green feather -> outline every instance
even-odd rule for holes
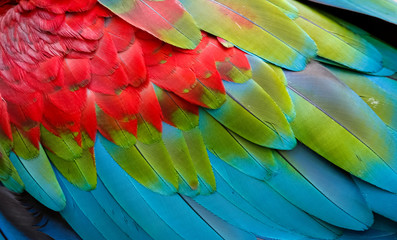
[[[187,192],[183,191],[186,189],[179,189],[179,192],[185,195],[193,196],[198,194],[198,182],[197,173],[195,169],[185,140],[181,130],[173,127],[163,122],[163,134],[162,138],[166,148],[173,162],[173,164],[176,170],[184,184],[187,188]]]
[[[13,140],[13,151],[19,156],[25,159],[31,159],[37,157],[39,154],[39,150],[25,135],[24,137],[23,131],[19,129],[13,125],[11,125]]]
[[[187,106],[189,107],[194,106],[173,93],[169,92],[158,87],[153,85],[161,108],[164,121],[171,123],[179,129],[184,130],[189,130],[198,126],[198,119],[199,119],[198,115],[188,111]]]
[[[290,97],[287,90],[287,82],[284,74],[282,70],[278,67],[271,64],[268,64],[256,57],[247,55],[249,61],[252,68],[253,75],[252,78],[258,85],[264,89],[277,104],[280,107],[288,121],[291,121],[295,116],[295,111]]]
[[[305,66],[309,58],[313,57],[316,53],[316,46],[310,37],[304,32],[276,6],[269,2],[257,0],[245,1],[243,5],[241,0],[181,0],[181,2],[197,23],[200,28],[212,34],[220,37],[247,51],[259,56],[277,65],[293,70],[302,70]]]
[[[175,193],[177,188],[177,177],[171,161],[168,157],[160,160],[150,154],[150,147],[140,143],[141,148],[139,148],[135,145],[129,148],[124,148],[114,144],[101,135],[99,135],[100,142],[113,159],[127,173],[141,184],[155,192],[167,195]]]
[[[200,111],[200,122],[199,126],[202,133],[205,144],[208,150],[221,159],[230,165],[248,175],[262,180],[270,177],[273,173],[273,169],[274,167],[272,161],[273,156],[270,150],[266,151],[260,146],[250,143],[232,132],[223,126],[208,114],[201,110]]]
[[[46,149],[49,149],[58,156],[63,159],[72,161],[80,157],[81,159],[83,150],[81,146],[77,143],[75,139],[75,135],[69,132],[64,134],[62,133],[58,136],[52,133],[42,125],[40,130],[41,136],[41,140]]]
[[[11,173],[8,179],[3,181],[2,180],[2,184],[10,190],[16,193],[21,193],[25,190],[25,186],[22,180],[14,166],[12,164],[10,165],[11,169]]]
[[[318,63],[311,63],[305,71],[298,73],[287,72],[286,74],[296,111],[296,118],[292,123],[292,127],[297,138],[312,149],[336,165],[357,176],[375,185],[390,191],[397,192],[397,162],[395,161],[397,153],[397,141],[388,128],[362,99],[344,84],[337,80],[334,76]]]
[[[197,127],[188,131],[182,131],[184,137],[194,166],[197,172],[199,181],[199,187],[200,195],[205,195],[214,192],[216,188],[216,184],[214,174],[208,157],[207,152],[202,135],[199,128]]]
[[[397,130],[397,97],[387,93],[387,92],[370,80],[369,76],[367,76],[360,74],[333,67],[327,66],[336,77],[347,85],[363,99],[382,120],[384,122],[390,127]]]
[[[279,149],[291,149],[296,145],[296,140],[288,122],[280,109],[270,96],[257,84],[252,79],[243,84],[239,84],[228,82],[224,82],[227,94],[227,100],[223,106],[218,109],[208,111],[211,115],[229,129],[250,141],[263,146]]]
[[[282,12],[290,18],[290,19],[294,19],[298,17],[298,9],[286,0],[266,0],[268,1],[280,8]]]
[[[140,142],[144,143],[149,144],[160,141],[161,137],[161,132],[154,126],[149,122],[144,119],[141,114],[137,114],[138,125],[137,130],[137,138]]]
[[[99,2],[129,23],[152,34],[158,38],[166,42],[179,47],[193,49],[199,44],[201,37],[200,32],[191,16],[181,7],[177,1],[149,0],[100,0]]]
[[[341,64],[350,68],[365,72],[378,72],[382,67],[382,57],[375,47],[374,47],[358,35],[357,35],[320,12],[293,0],[293,3],[299,10],[300,17],[295,20],[298,25],[316,42],[319,56]]]
[[[51,161],[63,176],[71,183],[82,190],[89,191],[95,189],[97,182],[97,176],[95,164],[95,160],[93,155],[88,148],[82,151],[82,156],[72,161],[63,159],[50,151],[46,151],[48,156]]]

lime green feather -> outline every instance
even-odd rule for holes
[[[99,134],[100,143],[106,150],[117,164],[127,173],[141,184],[151,190],[162,194],[169,195],[176,192],[177,180],[176,174],[171,162],[166,159],[163,161],[159,161],[149,155],[142,153],[135,145],[129,148],[124,148],[114,144]],[[164,170],[157,170],[162,169]]]
[[[8,179],[12,173],[12,165],[7,153],[5,151],[1,145],[0,146],[0,181],[4,181]]]
[[[296,118],[292,123],[292,127],[297,138],[312,149],[336,165],[357,176],[377,186],[390,191],[397,192],[397,141],[389,129],[364,101],[343,83],[337,80],[334,76],[318,63],[311,63],[305,71],[298,73],[287,72],[286,74],[296,111]]]
[[[235,134],[223,126],[207,113],[201,110],[200,113],[200,119],[199,126],[202,133],[205,144],[208,150],[221,159],[230,165],[248,175],[262,180],[267,178],[272,175],[273,169],[273,165],[271,159],[273,158],[271,151],[262,151],[263,148],[247,141]]]
[[[81,158],[83,150],[81,146],[77,143],[75,139],[75,135],[69,132],[64,134],[60,133],[59,137],[52,133],[43,126],[42,125],[40,130],[41,136],[41,140],[43,145],[48,149],[49,149],[58,156],[63,159],[72,161],[78,158]]]
[[[303,31],[277,7],[271,3],[267,1],[254,0],[241,2],[241,0],[181,0],[181,2],[197,23],[200,28],[210,33],[225,39],[247,51],[259,56],[277,65],[293,70],[302,70],[305,66],[309,58],[313,57],[316,53],[316,46],[310,37]]]
[[[137,140],[136,147],[139,152],[156,172],[164,179],[166,180],[169,185],[175,189],[178,189],[178,176],[173,163],[172,159],[167,150],[163,141],[156,142],[151,144],[146,144]]]
[[[208,111],[211,115],[229,129],[250,141],[263,146],[280,149],[291,149],[295,146],[296,142],[294,135],[287,120],[281,110],[270,96],[257,84],[252,79],[243,84],[239,84],[228,82],[224,82],[227,94],[227,100],[223,106],[218,109]]]
[[[197,172],[198,177],[199,181],[199,187],[200,195],[205,195],[214,192],[216,189],[216,184],[214,174],[208,157],[207,152],[202,135],[199,128],[197,127],[188,131],[183,131],[183,135],[185,139],[193,164]]]
[[[174,94],[160,88],[154,85],[153,85],[162,111],[163,119],[167,120],[179,129],[184,130],[189,130],[198,126],[198,119],[199,119],[198,115],[191,112],[187,110],[185,106],[188,105],[188,106],[192,105],[178,96]]]
[[[161,139],[161,132],[154,126],[149,122],[144,119],[141,114],[137,114],[138,125],[137,130],[137,138],[140,142],[144,143],[149,144],[160,141]]]
[[[280,8],[282,12],[290,18],[290,19],[294,19],[298,17],[299,16],[298,11],[298,9],[286,0],[266,0],[268,1]]]
[[[121,120],[118,120],[112,117],[107,114],[98,106],[96,106],[96,113],[98,125],[99,129],[104,131],[109,134],[109,136],[114,143],[118,145],[126,148],[130,148],[132,146],[136,143],[136,137],[130,132],[123,128],[123,125],[129,123],[133,121],[133,119],[126,119],[125,121]]]
[[[13,151],[19,156],[25,159],[31,159],[37,157],[39,154],[39,150],[28,138],[24,136],[20,129],[16,128],[15,126],[11,125],[12,130],[13,142]]]
[[[300,27],[309,34],[309,35],[315,42],[317,44],[319,56],[341,64],[350,68],[365,72],[378,72],[382,67],[382,58],[377,49],[358,35],[354,34],[353,32],[342,26],[321,12],[293,0],[293,3],[299,10],[300,17],[295,20]]]
[[[198,184],[199,184],[196,171],[191,158],[188,147],[181,130],[173,127],[163,122],[163,132],[162,139],[169,154],[173,162],[173,164],[182,181],[189,187],[187,192],[181,191],[183,189],[179,189],[181,193],[185,195],[193,196],[198,194]]]
[[[287,91],[287,83],[282,69],[274,65],[266,63],[260,59],[254,56],[247,56],[248,59],[252,68],[253,75],[252,79],[267,92],[270,96],[277,104],[280,107],[288,121],[291,121],[295,116],[294,105],[293,107],[292,101]]]
[[[82,190],[89,191],[95,189],[97,182],[97,177],[95,164],[95,160],[93,155],[89,149],[84,149],[82,153],[81,157],[78,158],[72,161],[63,159],[50,151],[46,151],[48,156],[51,161],[64,177],[71,183]]]

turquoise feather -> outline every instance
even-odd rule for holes
[[[107,240],[98,230],[82,211],[74,202],[73,198],[70,194],[66,193],[65,195],[66,201],[66,206],[60,213],[62,216],[74,230],[77,233],[84,239]]]
[[[321,157],[313,152],[302,144],[299,144],[293,151],[281,151],[274,155],[279,164],[279,170],[273,178],[267,180],[267,183],[292,203],[311,215],[339,227],[361,231],[370,227],[373,222],[373,217],[371,212],[353,181],[351,179]]]
[[[336,229],[327,224],[320,222],[293,205],[264,181],[260,181],[250,177],[232,168],[215,156],[211,154],[209,154],[212,163],[221,178],[229,185],[249,203],[264,215],[268,217],[271,221],[289,231],[298,233],[305,236],[317,238],[332,238],[341,233]]]
[[[71,203],[82,212],[98,231],[107,239],[128,239],[133,236],[129,236],[118,227],[100,205],[97,200],[93,197],[92,192],[88,192],[82,191],[74,186],[70,183],[57,171],[56,171],[61,186],[65,193],[70,196]]]
[[[17,156],[13,153],[10,154],[10,159],[13,164],[17,170],[23,182],[24,182],[26,191],[28,192],[45,206],[55,211],[61,211],[65,207],[66,203],[65,197],[60,186],[56,179],[55,175],[53,171],[50,163],[42,147],[40,147],[39,155],[35,158],[29,160],[25,160]]]
[[[117,202],[109,192],[104,185],[102,181],[98,177],[98,181],[96,189],[91,192],[93,196],[97,201],[103,209],[110,217],[118,227],[130,237],[133,239],[152,239],[125,211]]]
[[[174,239],[183,239],[175,231],[154,212],[137,192],[133,184],[132,184],[130,176],[117,165],[106,151],[100,142],[96,140],[95,147],[96,160],[98,175],[101,180],[110,193],[123,209],[154,239],[160,239],[164,236]]]
[[[266,225],[259,220],[251,216],[247,213],[240,209],[238,205],[237,206],[229,199],[223,196],[218,191],[213,194],[208,196],[198,196],[193,199],[217,216],[223,219],[228,223],[245,230],[245,231],[252,232],[256,235],[261,236],[266,236],[271,238],[282,239],[295,239],[299,236],[293,233],[290,233],[274,226]]]
[[[397,221],[397,194],[391,193],[378,188],[363,181],[359,179],[355,178],[355,182],[360,189],[362,194],[363,195],[372,211],[383,216],[388,218],[394,221]]]
[[[205,239],[220,239],[219,235],[215,232],[198,216],[194,212],[178,195],[168,196],[164,196],[153,192],[145,188],[130,177],[115,163],[111,160],[105,152],[102,146],[96,143],[97,166],[99,175],[104,184],[113,196],[131,217],[150,235],[155,239],[161,239],[166,236],[172,239],[178,239],[185,238],[190,239],[194,238]]]
[[[206,209],[195,201],[189,197],[181,196],[205,221],[211,225],[211,227],[223,237],[223,239],[238,240],[252,240],[257,239],[255,235],[242,230],[229,224],[215,215],[211,212]]]

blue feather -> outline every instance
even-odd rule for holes
[[[65,197],[57,181],[49,161],[41,146],[39,156],[33,159],[25,160],[16,156],[12,151],[9,158],[17,170],[23,182],[24,182],[26,191],[28,192],[44,205],[53,210],[58,211],[62,210],[65,206],[66,202]]]
[[[377,213],[394,221],[397,221],[397,194],[393,193],[380,189],[375,186],[369,184],[359,179],[355,178],[355,181],[362,193],[371,210]]]
[[[86,192],[79,189],[70,183],[57,171],[56,172],[61,186],[64,191],[65,195],[68,195],[71,202],[67,204],[73,204],[75,208],[79,209],[93,225],[105,238],[110,239],[129,239],[129,236],[122,231],[112,220],[106,213],[99,204],[93,196],[91,192]],[[64,218],[68,221],[66,217]]]
[[[229,224],[209,211],[193,200],[189,197],[186,197],[182,196],[182,197],[200,216],[217,232],[225,239],[230,240],[254,240],[257,238],[251,233],[249,233],[233,226],[233,225]]]
[[[138,183],[123,171],[111,158],[106,152],[101,144],[97,140],[95,148],[97,159],[97,167],[99,175],[104,184],[116,200],[135,221],[150,235],[156,239],[162,239],[166,236],[171,239],[220,239],[219,235],[210,228],[178,195],[166,196],[155,193],[147,189]]]
[[[217,182],[217,192],[208,196],[198,196],[193,199],[206,208],[214,214],[223,219],[230,224],[231,224],[248,232],[267,237],[278,238],[297,238],[299,235],[289,232],[276,224],[259,212],[256,212],[254,208],[241,196],[228,186],[215,171],[215,175]]]
[[[279,171],[270,179],[266,179],[267,183],[292,203],[303,210],[310,214],[336,226],[356,230],[364,230],[373,224],[373,217],[358,189],[350,178],[300,143],[293,151],[281,151],[274,155],[278,161]]]
[[[109,192],[104,185],[100,178],[98,178],[97,186],[95,190],[91,191],[92,194],[104,210],[121,229],[130,236],[135,239],[152,239],[125,211],[117,202]]]
[[[209,154],[213,166],[222,178],[239,194],[254,207],[274,222],[289,230],[294,231],[303,235],[319,238],[333,238],[340,232],[328,225],[317,221],[293,205],[287,200],[264,182],[250,177],[235,169],[216,157],[212,154]]]
[[[66,199],[66,205],[64,209],[60,213],[63,217],[74,230],[77,233],[84,239],[106,240],[105,238],[98,230],[82,211],[76,204],[70,194],[66,193],[65,195]]]

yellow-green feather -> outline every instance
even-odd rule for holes
[[[362,99],[343,83],[337,80],[334,76],[318,63],[311,63],[305,71],[298,73],[286,72],[290,91],[296,110],[296,117],[291,124],[296,137],[306,145],[339,167],[377,186],[390,191],[397,192],[397,138],[392,135],[390,130]]]
[[[247,56],[248,59],[252,68],[253,75],[252,79],[270,95],[270,96],[277,104],[283,112],[289,122],[295,117],[295,112],[293,104],[291,99],[287,91],[287,82],[284,74],[281,68],[271,64],[266,63],[260,59],[254,56]]]
[[[199,187],[200,195],[207,194],[211,193],[216,190],[216,184],[214,175],[211,164],[209,159],[202,135],[199,128],[197,127],[187,131],[183,131],[183,135],[185,139],[195,170],[196,169],[199,180]]]
[[[50,151],[47,150],[47,154],[51,161],[64,177],[71,183],[82,190],[89,191],[95,189],[97,182],[97,176],[95,164],[95,160],[89,149],[84,149],[82,153],[81,157],[78,158],[72,161],[63,159]]]
[[[325,14],[317,10],[304,5],[294,0],[293,3],[299,10],[299,18],[295,19],[296,23],[314,40],[318,48],[318,54],[319,56],[341,64],[350,68],[365,72],[378,72],[382,67],[382,58],[377,49],[358,35],[337,23]]]
[[[245,1],[243,5],[240,0],[181,0],[181,2],[197,23],[200,28],[208,32],[224,39],[247,51],[259,56],[277,65],[293,70],[302,70],[305,66],[309,58],[313,57],[316,53],[316,47],[312,39],[303,31],[277,7],[270,2],[257,0]]]

